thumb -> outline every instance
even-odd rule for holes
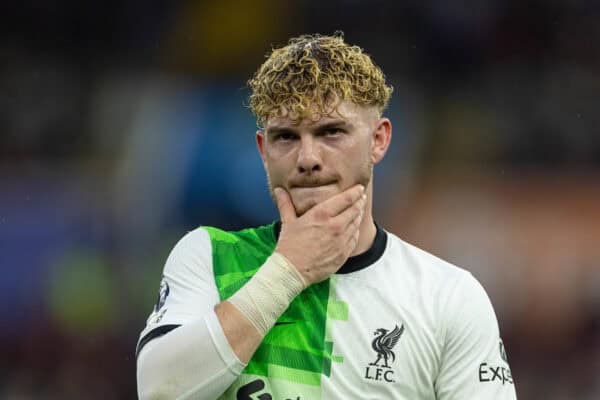
[[[290,222],[296,219],[296,214],[294,206],[289,195],[287,191],[277,186],[274,190],[274,194],[277,205],[280,215],[282,223],[283,224]]]

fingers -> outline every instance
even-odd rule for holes
[[[366,195],[358,202],[356,207],[352,207],[353,210],[349,219],[345,234],[347,235],[348,239],[346,247],[348,250],[348,254],[352,254],[354,251],[358,243],[360,234],[360,226],[362,222],[365,211],[366,199]]]
[[[359,226],[363,215],[365,211],[366,199],[366,195],[362,195],[352,206],[346,209],[341,213],[337,216],[332,219],[346,230],[351,229],[351,225],[355,225],[356,229]]]
[[[291,199],[287,191],[279,187],[277,187],[273,190],[276,201],[277,207],[279,211],[281,219],[282,224],[285,224],[291,222],[297,218],[295,209]]]
[[[346,247],[348,252],[348,255],[352,254],[355,250],[359,240],[359,229],[356,229],[353,234],[349,237]]]
[[[329,217],[335,217],[359,201],[365,192],[364,186],[358,184],[332,197],[315,207],[314,208],[318,210],[324,210]]]
[[[361,222],[365,211],[366,199],[366,195],[363,195],[360,199],[351,206],[335,217],[331,219],[331,223],[330,225],[334,231],[334,234],[344,236],[348,238],[358,233]]]

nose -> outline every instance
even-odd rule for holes
[[[300,149],[298,155],[297,164],[298,172],[302,174],[310,174],[322,170],[322,162],[318,145],[312,136],[303,136],[300,141]]]

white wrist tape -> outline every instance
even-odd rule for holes
[[[279,317],[287,308],[291,302],[307,285],[299,271],[282,255],[275,251],[265,262],[251,279],[232,296],[227,300],[232,304],[249,320],[261,335],[265,335]]]

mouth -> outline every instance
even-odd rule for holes
[[[328,181],[326,182],[305,182],[298,184],[292,184],[290,187],[291,189],[314,188],[322,187],[331,185],[335,183],[335,181]]]

